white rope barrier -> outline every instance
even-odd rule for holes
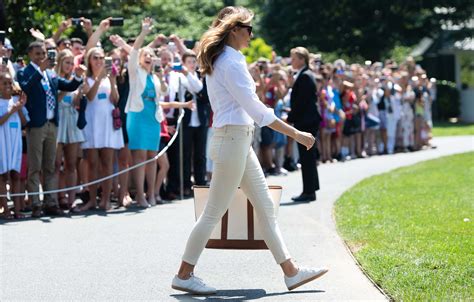
[[[12,197],[25,196],[32,196],[41,195],[52,194],[70,191],[79,189],[81,191],[86,187],[96,184],[100,183],[106,180],[111,179],[119,175],[123,174],[154,161],[164,154],[173,143],[176,140],[184,114],[184,110],[180,110],[180,114],[178,118],[175,132],[168,143],[157,155],[152,158],[145,161],[132,166],[118,172],[104,177],[87,183],[70,187],[59,189],[54,190],[22,193],[9,194],[0,195],[0,199],[6,197],[11,199]]]

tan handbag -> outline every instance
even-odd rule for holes
[[[257,220],[254,208],[241,189],[239,188],[235,196],[228,209],[220,221],[216,226],[205,248],[222,249],[268,249],[261,234],[260,226]],[[196,220],[200,217],[208,200],[209,190],[209,186],[193,186],[194,193],[195,215]],[[275,206],[276,215],[278,210],[282,193],[282,186],[269,186],[271,196]]]

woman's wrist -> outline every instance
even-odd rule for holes
[[[293,134],[293,139],[297,140],[298,137],[300,133],[300,131],[295,128],[294,127]]]

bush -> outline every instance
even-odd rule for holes
[[[251,63],[257,61],[260,57],[266,58],[270,60],[272,59],[272,47],[267,44],[266,43],[262,38],[255,38],[250,41],[250,44],[248,48],[243,49],[242,53],[246,56],[246,59],[247,63]]]
[[[458,117],[460,114],[460,96],[459,92],[454,83],[446,81],[439,81],[437,84],[437,88],[436,111],[437,113],[436,118],[439,120],[448,120],[449,118]]]

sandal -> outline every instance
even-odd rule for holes
[[[156,203],[157,205],[161,205],[167,203],[161,198],[160,194],[156,194],[155,197]]]
[[[0,219],[7,220],[13,220],[14,218],[14,214],[13,216],[10,210],[11,209],[6,208],[6,210],[4,207],[3,212],[0,216]]]
[[[137,200],[137,205],[139,208],[146,209],[150,207],[150,205],[145,199],[141,201]]]
[[[79,207],[79,212],[89,211],[93,210],[97,210],[97,205],[92,205],[88,202],[84,204],[83,203],[81,207]]]
[[[105,202],[105,206],[104,203],[101,201],[98,208],[99,209],[103,211],[108,211],[112,209],[111,203],[109,202]]]
[[[20,213],[14,213],[14,218],[17,219],[25,219],[26,217],[26,216]]]

